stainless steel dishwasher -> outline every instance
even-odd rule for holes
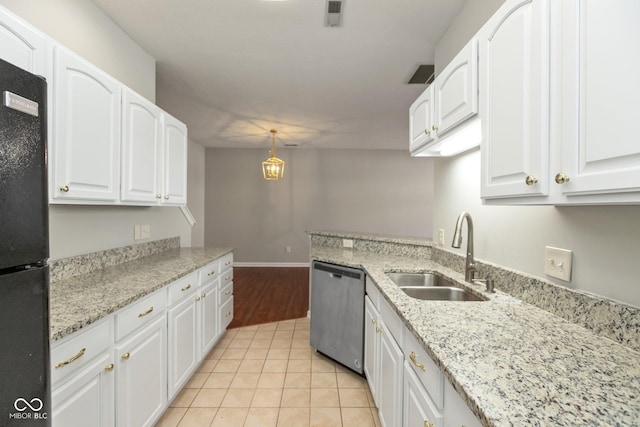
[[[364,312],[365,274],[362,270],[315,261],[312,265],[311,286],[311,317],[310,344],[315,349],[358,373],[363,374]]]

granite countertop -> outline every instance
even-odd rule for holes
[[[50,289],[50,338],[52,342],[60,339],[175,281],[180,278],[231,252],[233,248],[178,248],[98,270],[92,273],[52,282]]]
[[[386,299],[390,302],[413,335],[419,340],[450,382],[485,426],[531,425],[548,426],[625,426],[640,425],[640,353],[606,338],[596,335],[589,330],[501,292],[487,294],[481,285],[464,285],[490,299],[483,302],[422,301],[409,297],[386,277],[386,271],[438,271],[463,283],[463,275],[430,260],[313,245],[310,254],[312,259],[364,269]]]

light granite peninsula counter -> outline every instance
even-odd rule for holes
[[[524,425],[547,426],[640,426],[640,356],[637,330],[640,310],[633,307],[611,308],[620,323],[632,323],[619,326],[625,331],[613,330],[612,337],[624,336],[625,345],[594,333],[593,329],[588,329],[500,291],[513,285],[496,279],[496,294],[486,294],[483,286],[464,284],[462,271],[463,259],[458,255],[436,247],[430,242],[408,239],[387,239],[383,237],[334,232],[309,232],[311,240],[310,259],[365,269],[369,281],[373,282],[484,426],[514,426]],[[386,277],[387,271],[437,271],[456,280],[465,287],[489,299],[483,302],[422,301],[409,297]],[[353,239],[354,249],[343,249],[342,239]],[[531,283],[532,278],[522,274],[525,286]],[[558,298],[560,304],[569,304],[569,297]],[[498,273],[491,277],[514,277]]]
[[[159,241],[85,255],[51,262],[50,311],[50,337],[52,342],[60,339],[89,325],[184,276],[233,251],[233,248],[180,248],[178,237]]]

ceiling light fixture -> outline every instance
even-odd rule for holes
[[[278,131],[272,128],[270,131],[272,135],[272,141],[271,148],[269,152],[270,158],[262,162],[262,166],[263,176],[265,180],[278,180],[283,179],[285,162],[279,158],[275,157],[276,152],[275,145],[275,135]]]

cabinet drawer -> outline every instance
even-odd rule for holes
[[[220,307],[219,316],[219,322],[220,328],[218,332],[223,333],[226,328],[233,319],[233,295],[225,304]]]
[[[205,284],[209,283],[214,280],[219,276],[220,270],[220,261],[219,259],[212,262],[198,271],[198,278],[199,286],[203,286]]]
[[[372,283],[371,279],[367,276],[365,285],[366,293],[369,297],[371,301],[376,309],[379,309],[379,295],[380,291],[378,289],[375,284]]]
[[[198,277],[196,271],[180,279],[168,286],[168,304],[171,306],[183,299],[185,297],[194,293],[197,287],[197,281]]]
[[[429,356],[421,345],[408,329],[405,329],[405,343],[404,348],[406,361],[411,367],[413,371],[425,388],[427,392],[439,409],[443,409],[444,381],[444,377],[442,373]]]
[[[232,268],[233,266],[233,253],[230,253],[220,258],[220,271],[225,271]]]
[[[164,313],[166,305],[165,291],[161,290],[139,301],[132,304],[116,315],[116,340],[120,340],[133,331],[138,328],[145,325]]]
[[[229,299],[233,297],[233,282],[229,282],[226,286],[221,286],[219,293],[218,301],[221,306],[226,303]]]
[[[112,317],[108,317],[107,319],[84,330],[74,333],[60,343],[53,346],[51,350],[51,380],[53,384],[84,366],[88,362],[105,351],[110,347],[112,340],[111,328],[112,322]]]
[[[403,331],[405,328],[402,322],[395,311],[391,307],[384,297],[380,296],[379,309],[381,318],[393,337],[401,348],[403,347]]]
[[[220,281],[220,287],[223,288],[233,281],[233,269],[229,269],[231,270],[224,271],[221,276]]]

